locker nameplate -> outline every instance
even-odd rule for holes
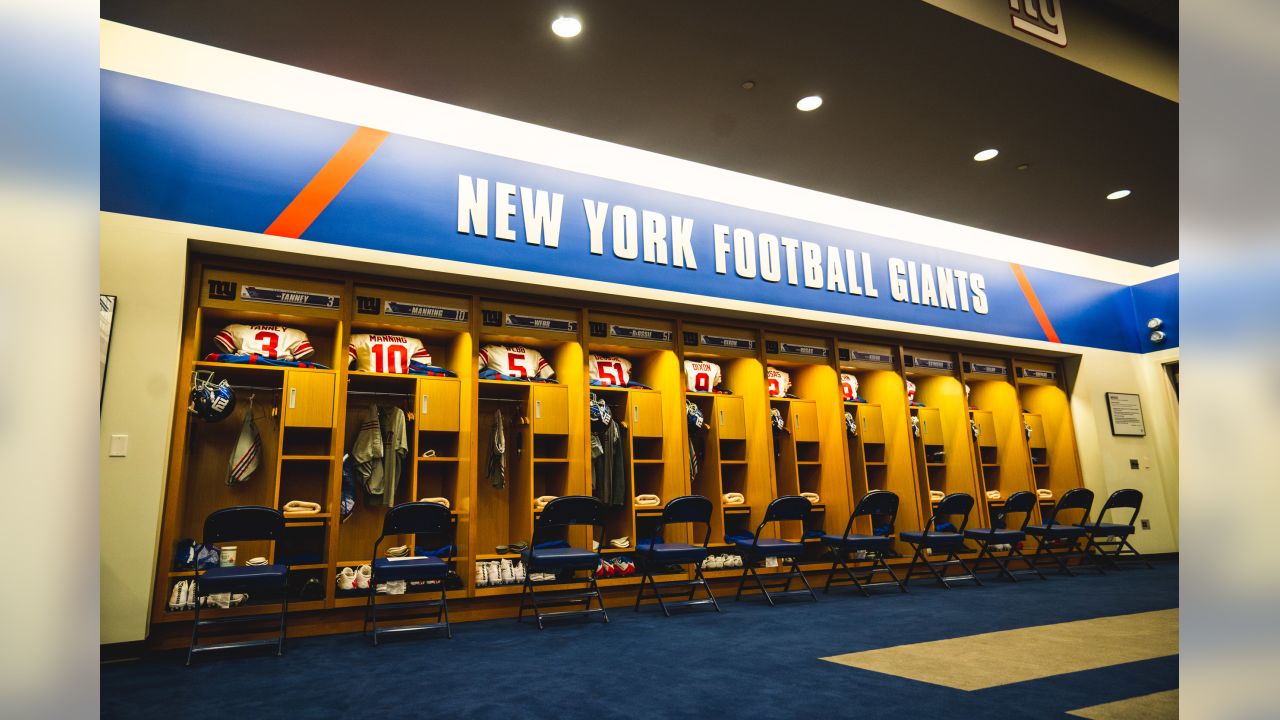
[[[577,321],[553,318],[549,318],[508,313],[504,319],[505,326],[558,332],[573,333],[577,332],[578,325]]]
[[[780,345],[781,353],[786,354],[813,357],[828,357],[828,349],[825,347],[783,342]]]
[[[327,294],[247,285],[241,288],[240,297],[244,300],[259,302],[317,308],[334,309],[338,308],[340,304],[340,296]]]
[[[1023,377],[1048,380],[1052,380],[1056,379],[1056,372],[1027,368],[1017,368],[1017,373],[1018,377]]]
[[[668,330],[609,324],[608,329],[608,336],[668,343],[672,340],[672,331]]]
[[[887,354],[861,351],[853,351],[853,360],[886,364],[893,364],[893,357]]]
[[[702,334],[699,334],[699,344],[708,346],[734,349],[753,350],[756,346],[756,341],[751,339]]]
[[[1007,371],[1004,366],[978,363],[972,363],[966,362],[963,369],[967,372],[1005,376],[1007,375]]]
[[[953,361],[928,358],[915,357],[908,355],[906,359],[908,365],[916,367],[943,370],[952,370],[954,366]]]
[[[384,305],[383,314],[417,318],[441,320],[456,322],[467,322],[469,318],[469,310],[387,300]]]

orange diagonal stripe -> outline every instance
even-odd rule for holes
[[[1020,287],[1028,302],[1047,339],[1052,342],[1059,343],[1061,342],[1027,277],[1020,265],[1015,263],[1009,263]]]
[[[294,238],[299,238],[331,202],[388,136],[388,132],[364,127],[360,127],[315,175],[265,231],[266,234]]]

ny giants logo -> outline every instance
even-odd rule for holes
[[[1011,19],[1013,27],[1060,47],[1067,47],[1067,40],[1064,19],[1060,0],[1009,0]]]
[[[357,312],[361,314],[366,314],[375,315],[379,314],[379,309],[381,305],[380,299],[376,297],[357,296]]]
[[[231,300],[236,300],[237,284],[231,281],[208,280],[208,296],[210,299]]]

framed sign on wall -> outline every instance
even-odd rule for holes
[[[1112,434],[1118,436],[1142,436],[1146,434],[1140,398],[1138,394],[1126,393],[1106,392],[1106,399]]]

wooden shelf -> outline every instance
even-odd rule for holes
[[[719,463],[721,465],[747,465],[747,460],[720,460]]]
[[[822,461],[815,461],[799,460],[795,462],[799,466],[820,466],[822,463]]]
[[[724,506],[723,510],[725,514],[750,514],[752,508],[748,505],[731,505],[729,506]]]
[[[280,457],[281,461],[330,461],[334,459],[332,456],[326,455],[281,455]]]
[[[327,520],[331,518],[332,514],[328,512],[312,513],[290,513],[283,513],[287,524],[294,524],[298,522],[307,522],[312,521]]]
[[[460,460],[460,458],[455,456],[433,456],[429,457],[418,457],[416,461],[423,462],[456,462]]]
[[[290,572],[299,571],[304,571],[327,570],[330,566],[326,563],[313,563],[311,564],[302,564],[289,566]]]
[[[634,464],[640,464],[657,465],[666,462],[662,459],[633,459],[632,462]]]
[[[868,466],[887,466],[887,461],[866,461],[864,464]]]
[[[566,458],[534,458],[533,461],[535,463],[568,463],[570,459]]]
[[[274,373],[282,373],[286,370],[292,370],[297,368],[289,368],[282,366],[275,366],[244,363],[227,363],[207,361],[195,361],[194,365],[196,369],[207,369],[244,370]],[[333,372],[331,371],[315,370],[319,372]]]
[[[365,371],[348,371],[347,374],[350,377],[358,377],[379,378],[398,379],[415,380],[420,377],[430,377],[405,373],[384,373]]]
[[[504,559],[520,559],[522,554],[516,553],[500,554],[494,553],[483,553],[475,555],[475,561],[488,561]]]

